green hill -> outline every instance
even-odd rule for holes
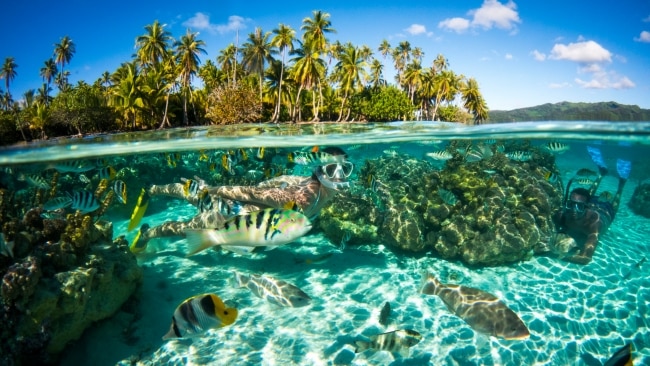
[[[493,123],[531,121],[563,120],[570,121],[618,121],[622,122],[633,121],[650,121],[650,109],[642,109],[635,105],[625,105],[614,102],[586,103],[561,102],[553,104],[549,103],[537,106],[511,110],[507,111],[494,110],[489,112],[489,121]]]

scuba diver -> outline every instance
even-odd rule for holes
[[[618,209],[623,189],[629,176],[631,168],[631,162],[621,159],[617,159],[617,170],[619,177],[617,192],[613,197],[609,192],[603,192],[596,196],[596,192],[602,180],[607,175],[608,170],[603,160],[600,150],[592,147],[588,147],[588,152],[599,170],[598,178],[591,185],[590,189],[579,187],[570,191],[571,184],[576,180],[577,176],[569,180],[566,188],[562,207],[554,214],[553,218],[556,228],[555,246],[562,242],[567,243],[567,239],[570,244],[564,246],[571,250],[564,259],[573,263],[586,264],[590,262],[598,244],[599,236],[607,230],[614,219]]]
[[[311,177],[284,175],[264,181],[254,186],[223,186],[209,187],[201,180],[187,180],[183,183],[175,183],[164,185],[153,185],[143,190],[133,213],[128,231],[137,227],[146,210],[150,196],[164,195],[186,200],[199,208],[199,213],[188,221],[168,221],[153,228],[144,223],[129,248],[135,253],[143,252],[151,238],[176,236],[185,237],[185,229],[203,229],[220,227],[225,221],[233,216],[268,208],[281,208],[298,210],[312,220],[317,216],[321,209],[333,199],[338,191],[350,187],[348,180],[353,170],[353,164],[347,160],[347,154],[339,147],[327,147],[316,153],[312,153],[302,164],[312,166],[312,173]],[[242,254],[248,253],[245,248],[237,247],[242,250],[232,250]]]

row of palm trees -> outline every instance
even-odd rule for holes
[[[379,90],[390,85],[383,77],[387,56],[391,57],[396,72],[395,83],[409,98],[418,119],[440,119],[439,108],[459,104],[479,123],[487,119],[487,107],[475,79],[453,73],[444,55],[438,55],[429,68],[422,65],[423,51],[418,47],[413,48],[408,41],[403,41],[393,48],[385,39],[377,49],[384,62],[374,56],[371,47],[328,41],[328,35],[337,32],[332,26],[329,13],[314,11],[311,17],[303,18],[300,38],[292,27],[282,24],[268,33],[257,27],[242,45],[230,44],[220,52],[214,61],[208,60],[201,66],[201,56],[206,54],[205,43],[189,30],[177,40],[158,20],[144,27],[146,33],[135,38],[136,50],[132,60],[124,63],[112,73],[106,72],[92,85],[103,93],[106,105],[112,107],[124,123],[124,128],[148,128],[181,125],[180,110],[183,125],[203,123],[209,95],[218,88],[248,86],[258,90],[258,102],[264,105],[264,120],[318,121],[323,117],[339,121],[359,120],[365,118],[357,100],[361,94]],[[61,95],[76,87],[68,83],[69,71],[65,70],[76,51],[75,45],[67,35],[54,48],[53,57],[45,61],[40,71],[44,86],[31,92],[40,108],[51,103],[51,82],[55,83]],[[17,75],[17,65],[13,57],[8,57],[4,62],[0,75],[5,81],[6,90],[0,99],[4,108],[9,111],[14,103],[9,87]],[[203,87],[197,87],[193,82],[198,75]]]

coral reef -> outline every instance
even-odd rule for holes
[[[335,242],[343,236],[341,226],[350,221],[360,227],[376,228],[379,240],[399,249],[415,252],[431,251],[445,259],[459,259],[470,265],[496,265],[528,259],[536,252],[542,252],[553,233],[551,218],[553,209],[559,207],[561,199],[561,182],[550,183],[545,178],[546,172],[555,170],[554,156],[525,144],[508,147],[513,151],[530,151],[530,161],[512,161],[493,146],[489,157],[468,163],[461,151],[467,150],[457,143],[452,143],[449,150],[453,157],[445,163],[443,169],[438,170],[436,164],[402,155],[394,155],[368,160],[359,173],[359,183],[348,194],[321,215],[321,227],[327,236]],[[378,181],[373,188],[365,182]]]
[[[0,256],[0,318],[2,322],[0,349],[0,364],[40,364],[56,362],[57,354],[62,351],[67,343],[81,336],[84,330],[94,322],[112,316],[130,296],[141,282],[142,272],[123,237],[113,241],[112,223],[88,214],[84,215],[77,211],[66,216],[51,212],[45,215],[41,207],[30,208],[29,203],[43,201],[44,191],[39,189],[31,195],[24,190],[18,195],[0,189],[0,216],[3,220],[1,229],[5,239],[14,243],[13,257]]]
[[[634,191],[628,203],[629,207],[635,214],[650,218],[650,183],[642,183],[637,186]]]

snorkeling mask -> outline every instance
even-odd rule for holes
[[[350,184],[347,180],[352,173],[354,166],[351,162],[345,161],[339,163],[334,163],[315,167],[314,172],[321,184],[331,189],[337,190],[344,188],[349,188]]]
[[[569,211],[573,211],[579,214],[584,214],[585,211],[588,203],[577,201],[570,200],[565,203],[564,209]]]

